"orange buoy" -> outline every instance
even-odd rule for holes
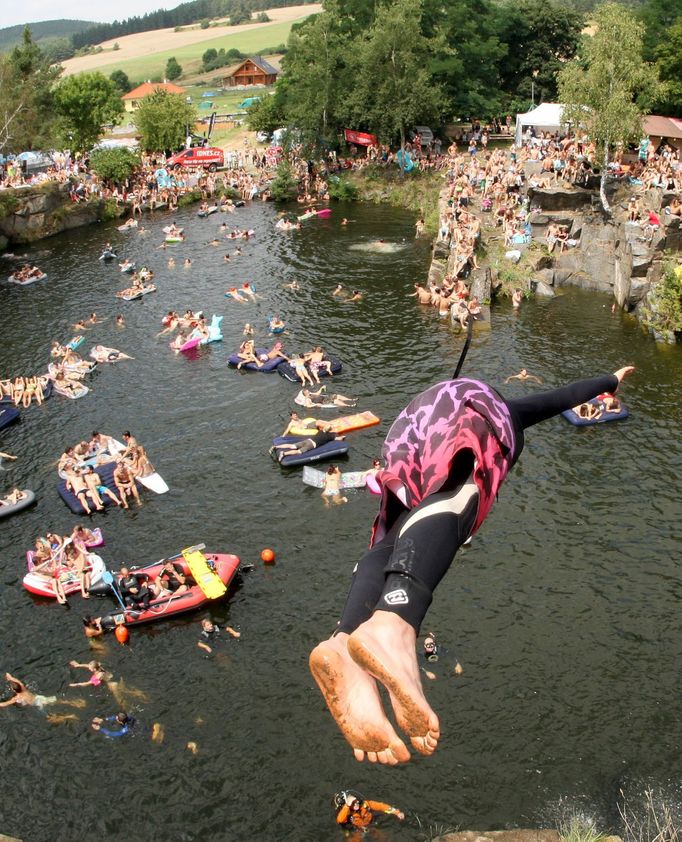
[[[275,554],[273,550],[269,548],[266,548],[261,551],[261,559],[266,563],[273,563],[275,560]]]
[[[125,644],[129,639],[129,633],[127,627],[122,625],[118,625],[115,630],[115,636],[120,644]]]

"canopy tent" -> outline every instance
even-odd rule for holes
[[[527,113],[517,114],[516,125],[515,142],[517,146],[521,145],[524,132],[528,127],[532,127],[536,132],[558,132],[565,124],[563,120],[563,105],[556,103],[543,103]]]

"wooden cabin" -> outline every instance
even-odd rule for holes
[[[267,86],[274,85],[278,76],[278,70],[272,65],[260,56],[249,56],[233,68],[223,79],[223,88],[255,86]]]

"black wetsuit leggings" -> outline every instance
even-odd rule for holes
[[[414,508],[408,511],[392,494],[391,504],[400,507],[387,515],[392,525],[384,538],[368,550],[355,569],[351,586],[337,631],[350,634],[377,609],[398,614],[418,632],[433,597],[434,590],[451,565],[457,550],[471,534],[478,510],[478,490],[472,479],[473,455],[471,451],[462,451],[453,463],[448,480],[438,492],[428,496]],[[506,400],[515,429],[517,444],[514,459],[518,458],[523,446],[525,429],[593,398],[603,392],[615,392],[619,381],[613,374],[575,382],[555,390],[536,393],[523,398]]]

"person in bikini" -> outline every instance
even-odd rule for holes
[[[628,365],[611,374],[579,381],[561,388],[507,400],[485,383],[467,377],[441,382],[421,393],[402,411],[390,429],[382,450],[386,467],[376,475],[383,492],[369,550],[354,569],[350,590],[335,632],[311,651],[309,667],[335,721],[353,750],[356,759],[393,765],[410,760],[410,751],[385,714],[377,684],[387,687],[397,724],[417,751],[428,756],[436,750],[440,736],[440,722],[423,693],[416,651],[417,635],[439,582],[447,572],[460,546],[481,528],[505,479],[523,450],[526,429],[605,392],[613,393],[634,368]]]
[[[321,495],[326,507],[329,508],[331,503],[340,504],[348,502],[348,498],[341,495],[341,487],[342,475],[338,466],[333,465],[328,468],[324,478],[324,487]]]

